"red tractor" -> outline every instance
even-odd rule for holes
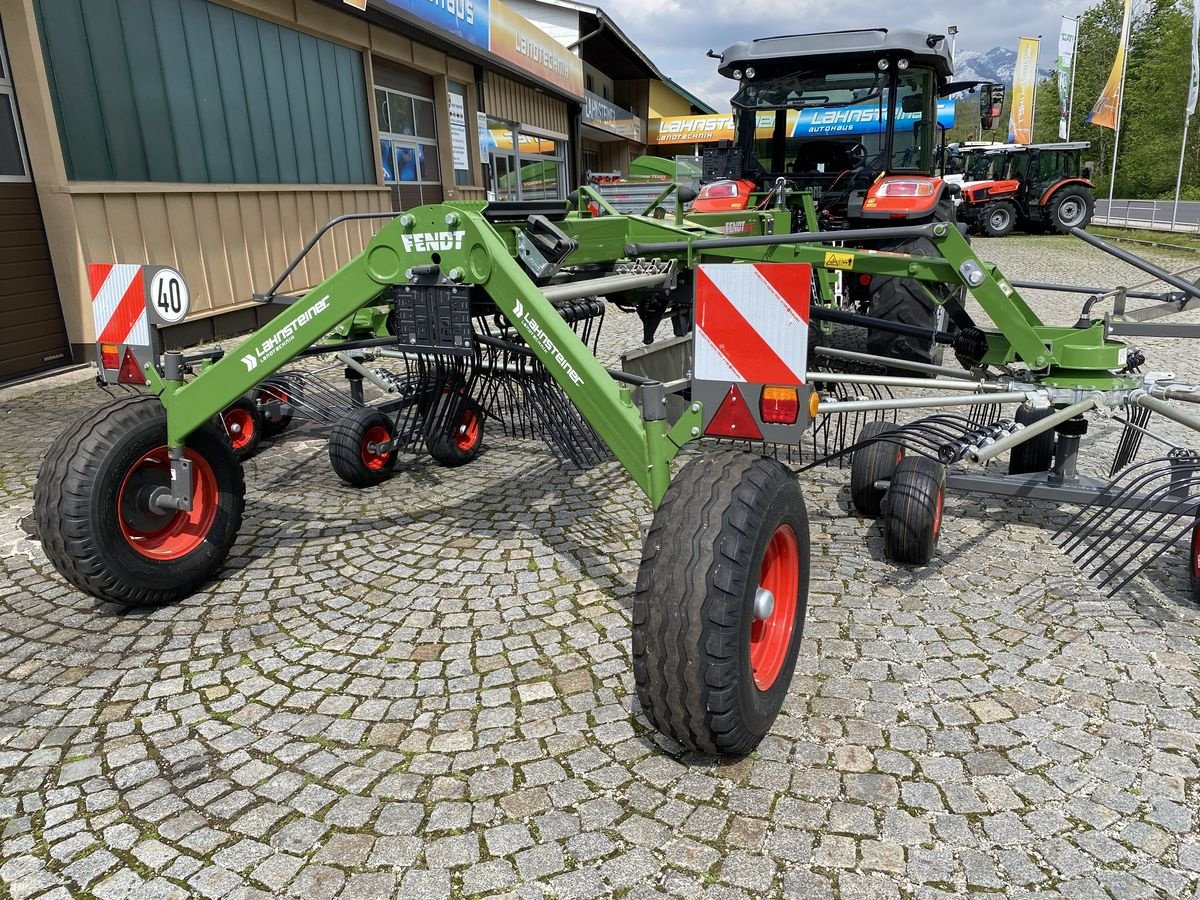
[[[1005,236],[1019,226],[1028,231],[1066,233],[1072,228],[1085,227],[1092,220],[1095,202],[1089,167],[1082,162],[1082,155],[1091,145],[1086,142],[1018,145],[987,151],[972,163],[972,169],[963,185],[958,215],[974,232],[991,237]]]

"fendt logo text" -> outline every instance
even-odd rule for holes
[[[440,233],[422,232],[401,235],[406,252],[424,252],[461,250],[465,239],[465,231],[448,231]]]

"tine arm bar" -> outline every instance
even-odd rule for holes
[[[1015,447],[1069,420],[1085,413],[1096,407],[1098,401],[1093,397],[1088,398],[1057,411],[1042,419],[999,439],[983,448],[974,448],[968,452],[968,458],[977,463],[986,462]]]

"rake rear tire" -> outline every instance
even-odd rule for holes
[[[242,397],[229,406],[220,414],[221,426],[238,460],[243,462],[253,457],[258,450],[264,433],[264,419],[258,404],[247,397]]]
[[[856,442],[873,441],[866,446],[854,451],[851,460],[850,489],[852,506],[862,515],[876,517],[881,514],[885,490],[875,487],[876,481],[889,481],[904,455],[904,446],[884,440],[877,440],[882,435],[898,430],[899,425],[883,421],[872,421],[866,423],[859,433]]]
[[[901,460],[892,476],[883,504],[883,525],[886,555],[893,561],[913,565],[925,565],[933,558],[940,535],[945,485],[945,466],[928,458],[914,455]]]
[[[94,410],[73,423],[50,446],[40,468],[35,491],[35,519],[43,550],[60,574],[75,587],[98,598],[128,606],[161,605],[184,598],[210,579],[225,560],[240,528],[244,506],[244,482],[241,467],[224,434],[207,425],[187,438],[185,451],[193,470],[193,509],[189,512],[159,513],[149,509],[145,502],[153,488],[170,486],[166,439],[166,412],[156,397],[141,396],[122,399]]]
[[[431,457],[442,466],[457,467],[470,463],[480,455],[483,441],[485,413],[481,405],[471,398],[456,394],[445,395],[437,410],[429,419],[430,427],[426,439],[426,447]]]
[[[634,601],[632,644],[635,677],[640,704],[653,726],[688,749],[712,755],[740,755],[750,752],[770,730],[787,695],[802,638],[808,596],[809,536],[805,503],[795,475],[779,461],[741,452],[728,451],[695,456],[674,478],[653,520],[645,542]],[[757,620],[754,611],[761,586],[775,597],[769,614]]]
[[[1056,435],[1052,428],[1013,448],[1010,452],[1008,474],[1013,475],[1039,473],[1049,471],[1053,464],[1056,445]],[[1020,406],[1014,418],[1017,423],[1026,426],[1033,424],[1056,412],[1051,408],[1042,409]]]
[[[1188,560],[1189,570],[1189,582],[1191,595],[1193,602],[1200,603],[1200,516],[1198,516],[1193,526],[1190,541],[1190,551]]]
[[[354,409],[336,423],[330,435],[328,447],[331,465],[335,473],[348,484],[355,487],[367,487],[379,484],[389,478],[396,462],[396,453],[394,449],[382,452],[376,446],[392,441],[396,428],[390,418],[378,410],[367,407]]]

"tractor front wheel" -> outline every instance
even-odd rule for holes
[[[986,206],[981,212],[979,218],[979,227],[983,235],[990,237],[1004,237],[1013,231],[1017,221],[1016,208],[1012,203],[1005,201],[997,201]]]
[[[187,511],[162,510],[151,500],[172,486],[165,411],[157,397],[142,396],[115,401],[77,421],[52,443],[39,471],[35,493],[35,517],[43,549],[60,574],[74,586],[94,596],[124,605],[160,605],[185,597],[210,578],[225,559],[239,531],[244,505],[244,484],[241,466],[224,435],[214,427],[205,426],[188,437],[184,452],[192,471],[192,509]]]
[[[336,423],[330,435],[328,448],[332,469],[342,480],[355,487],[366,487],[379,484],[389,478],[396,462],[396,451],[390,446],[396,430],[391,419],[381,411],[368,407],[354,409]]]
[[[729,451],[697,456],[674,478],[653,520],[645,542],[634,601],[632,643],[635,678],[641,707],[655,727],[687,748],[711,755],[740,755],[750,752],[770,730],[785,700],[796,663],[805,623],[809,577],[809,534],[806,508],[795,474],[777,460]]]
[[[940,534],[943,511],[946,472],[945,466],[926,457],[911,455],[901,460],[894,471],[883,502],[883,525],[886,555],[893,561],[906,564],[923,565],[930,561],[935,551]]]

